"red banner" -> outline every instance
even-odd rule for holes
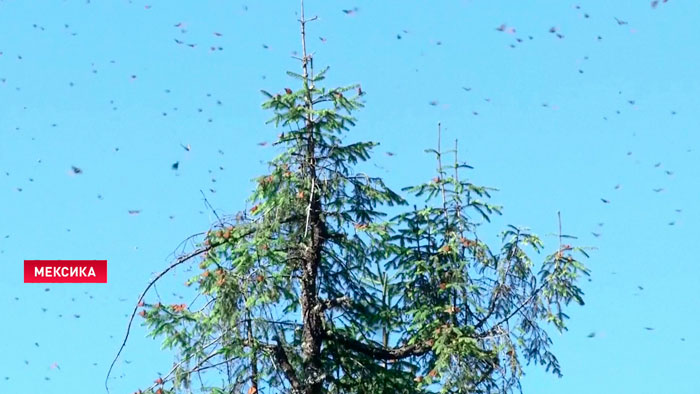
[[[24,260],[24,283],[107,283],[107,260]]]

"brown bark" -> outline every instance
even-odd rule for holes
[[[317,283],[319,266],[321,261],[323,245],[326,237],[325,224],[321,215],[322,209],[321,195],[318,191],[319,185],[316,169],[315,133],[316,129],[311,113],[313,109],[313,101],[310,90],[309,81],[309,65],[311,58],[306,52],[305,31],[307,21],[304,15],[303,0],[301,4],[301,25],[303,84],[306,91],[305,104],[307,115],[305,120],[306,150],[302,168],[306,180],[311,186],[307,217],[304,230],[305,242],[303,253],[302,272],[300,281],[301,293],[301,304],[303,328],[302,333],[302,352],[304,379],[302,390],[306,394],[318,394],[322,392],[324,376],[322,369],[321,350],[323,338],[322,315],[318,307],[319,303]]]

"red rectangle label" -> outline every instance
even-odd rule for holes
[[[107,283],[107,260],[24,260],[24,283]]]

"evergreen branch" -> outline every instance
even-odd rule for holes
[[[341,345],[350,350],[363,354],[376,360],[398,360],[415,356],[421,356],[429,352],[432,348],[433,342],[430,340],[416,344],[406,345],[398,347],[389,348],[379,345],[371,345],[332,331],[325,333],[327,339]]]

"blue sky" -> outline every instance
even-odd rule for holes
[[[579,235],[579,244],[595,248],[588,263],[594,274],[585,287],[587,306],[571,310],[570,331],[553,339],[565,376],[560,379],[531,367],[522,382],[525,393],[657,392],[691,393],[700,350],[697,242],[700,192],[699,81],[700,58],[696,23],[700,2],[670,1],[651,8],[648,1],[583,2],[539,1],[450,1],[425,3],[400,1],[307,1],[307,14],[320,16],[309,28],[309,44],[317,66],[330,65],[328,86],[361,83],[367,101],[349,138],[379,140],[373,170],[396,189],[432,178],[435,164],[422,150],[434,146],[437,121],[442,122],[445,141],[459,139],[462,158],[475,167],[470,174],[475,183],[500,188],[493,199],[505,206],[504,216],[482,230],[493,237],[507,224],[528,226],[554,248],[558,211],[562,212],[564,233]],[[299,50],[297,2],[181,1],[4,1],[0,3],[0,303],[5,317],[0,345],[0,393],[93,393],[102,391],[105,372],[122,339],[134,302],[151,277],[171,260],[173,251],[186,236],[206,230],[214,219],[204,204],[200,189],[218,211],[231,213],[244,209],[252,178],[262,173],[276,149],[257,143],[274,140],[279,131],[264,123],[271,115],[262,110],[260,89],[279,91],[295,84],[284,72],[299,68],[291,53]],[[137,325],[111,382],[112,392],[132,392],[171,368],[172,358]],[[22,283],[23,259],[108,259],[109,277],[107,285],[39,285]],[[187,273],[179,272],[158,288],[160,295],[174,302]],[[71,165],[83,169],[83,174],[71,175]],[[341,10],[359,8],[352,16]]]

